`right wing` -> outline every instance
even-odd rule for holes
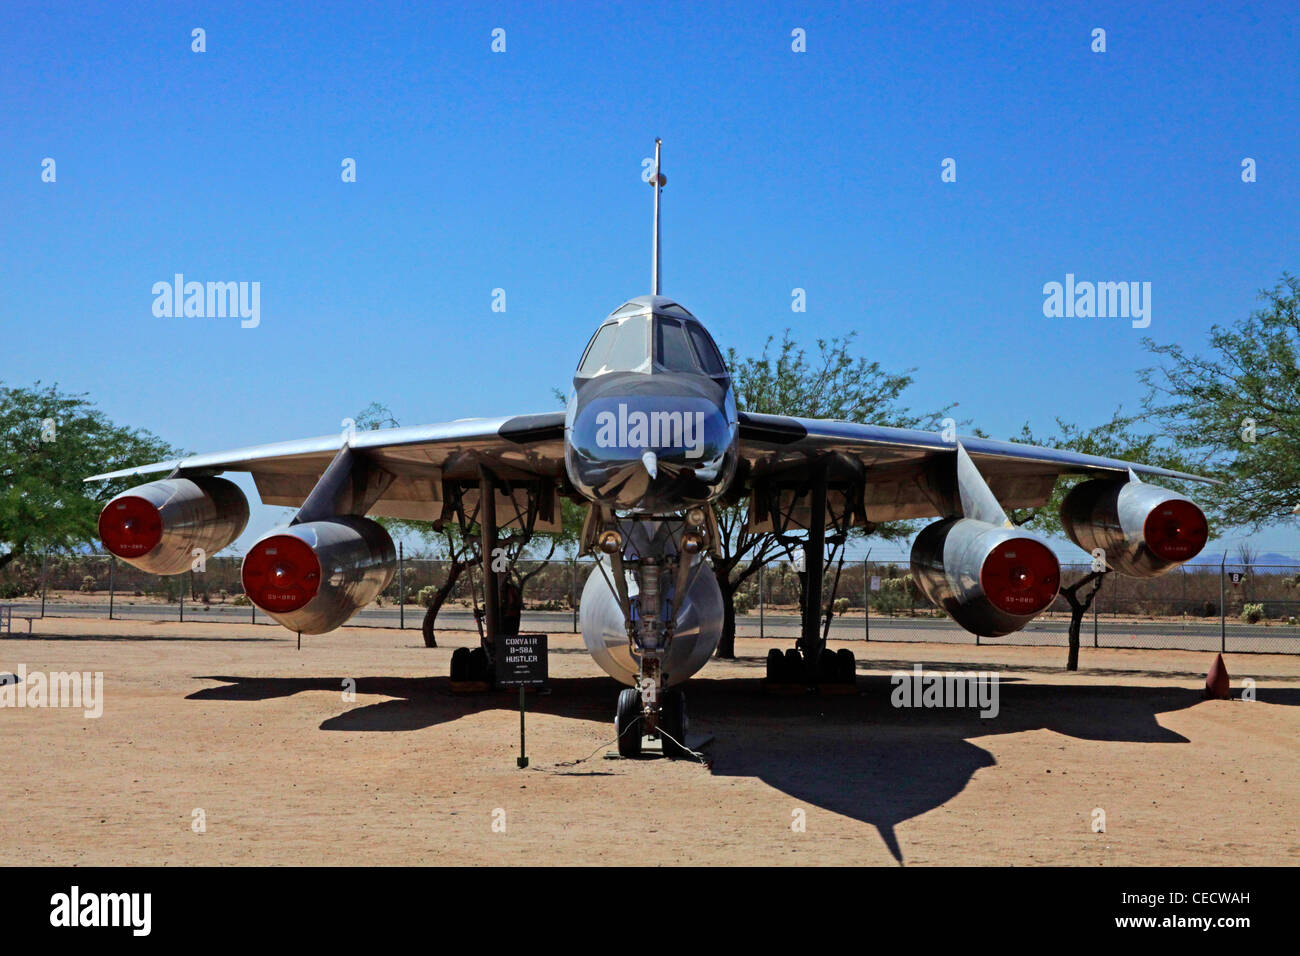
[[[564,479],[564,411],[493,419],[472,419],[429,425],[356,431],[347,442],[343,433],[249,447],[139,466],[88,477],[87,482],[149,474],[214,475],[225,471],[250,472],[264,504],[299,507],[345,444],[396,478],[367,513],[373,516],[437,521],[442,514],[443,482],[477,483],[479,463],[487,464],[504,480],[541,480],[556,489]],[[478,494],[472,488],[466,497]]]

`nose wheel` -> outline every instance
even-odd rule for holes
[[[626,688],[620,692],[616,714],[615,727],[618,738],[618,751],[620,756],[626,758],[635,758],[640,756],[642,751],[642,706],[639,692],[633,688]]]
[[[684,691],[674,688],[662,692],[655,733],[661,741],[663,755],[671,759],[680,759],[692,755],[685,743],[689,728]],[[636,688],[624,688],[619,695],[615,721],[619,757],[636,758],[643,754],[643,740],[647,725],[641,695]]]

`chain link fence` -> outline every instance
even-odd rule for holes
[[[1184,566],[1156,579],[1136,579],[1108,573],[1082,624],[1082,643],[1099,647],[1163,648],[1300,654],[1300,566],[1245,564],[1227,561],[1219,565]],[[174,576],[150,575],[108,555],[52,555],[16,560],[0,570],[0,600],[15,617],[104,617],[130,620],[274,623],[242,594],[239,556],[208,558],[205,568]],[[1064,596],[1022,631],[998,639],[976,638],[929,604],[914,586],[906,563],[848,560],[827,566],[823,587],[830,606],[829,636],[839,640],[911,641],[1064,646],[1068,641],[1069,606]],[[476,565],[456,567],[449,561],[403,558],[389,588],[350,621],[360,626],[420,628],[428,604],[443,588],[447,592],[437,619],[438,628],[475,630],[482,601],[481,571]],[[791,564],[778,561],[749,576],[735,591],[737,634],[793,641],[800,631],[800,575]],[[590,559],[519,562],[515,569],[523,579],[524,629],[577,632],[580,595],[593,566]],[[1062,565],[1062,585],[1068,587],[1092,571],[1085,565]]]

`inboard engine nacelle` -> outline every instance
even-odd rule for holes
[[[200,557],[209,556],[226,547],[243,532],[249,517],[248,502],[241,490],[231,481],[218,477],[179,477],[160,480],[130,489],[112,498],[102,510],[98,520],[99,537],[107,550],[132,565],[150,573],[169,575],[181,573],[190,569],[198,551]]]
[[[1106,563],[1113,569],[1127,575],[1142,578],[1160,575],[1195,557],[1203,548],[1208,538],[1208,523],[1201,509],[1184,496],[1172,491],[1137,481],[1094,479],[1077,484],[1064,499],[1061,511],[1062,526],[1069,538],[1086,551],[1104,550]]]
[[[257,540],[244,559],[240,575],[249,600],[286,628],[305,634],[320,634],[338,627],[377,596],[390,584],[396,569],[396,551],[391,537],[379,523],[364,517],[341,516],[278,528]]]
[[[919,588],[931,602],[947,611],[960,626],[978,635],[996,637],[1017,631],[1052,604],[1059,590],[1060,575],[1058,558],[1042,541],[1022,531],[970,518],[949,518],[930,524],[917,535],[911,551],[911,570]]]

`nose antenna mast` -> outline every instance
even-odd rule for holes
[[[655,138],[655,161],[653,175],[651,183],[654,188],[654,210],[653,233],[652,266],[652,286],[651,293],[657,297],[660,293],[661,282],[660,249],[660,193],[662,188],[666,183],[666,177],[660,172],[661,139]]]

